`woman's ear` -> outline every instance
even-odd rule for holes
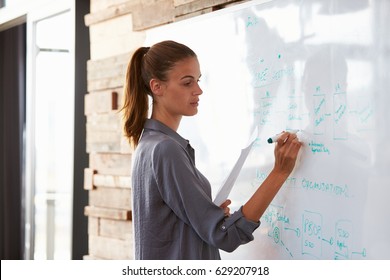
[[[161,96],[163,93],[163,82],[157,79],[151,79],[150,82],[150,88],[153,94],[159,96]]]

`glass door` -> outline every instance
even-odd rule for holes
[[[29,22],[29,33],[32,44],[30,51],[30,65],[28,74],[30,85],[27,95],[27,160],[26,169],[27,173],[26,194],[27,215],[26,234],[28,259],[71,259],[71,251],[73,175],[74,110],[74,60],[73,50],[74,34],[73,25],[74,17],[71,9],[67,9]]]

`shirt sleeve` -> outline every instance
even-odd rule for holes
[[[201,239],[213,246],[229,252],[233,251],[240,245],[253,240],[253,231],[261,224],[247,220],[242,213],[241,208],[230,216],[226,217],[223,210],[214,204],[202,185],[202,181],[195,169],[185,149],[173,140],[167,139],[156,145],[152,154],[152,167],[158,188],[162,197],[165,202],[183,222],[191,226]]]

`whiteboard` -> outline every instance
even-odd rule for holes
[[[232,168],[241,151],[247,144],[252,133],[256,131],[254,146],[245,163],[230,196],[234,210],[244,204],[269,173],[274,163],[273,152],[274,146],[267,143],[267,138],[283,130],[302,129],[304,144],[296,167],[261,219],[261,225],[254,233],[255,240],[231,253],[222,252],[222,259],[390,259],[390,112],[390,37],[388,33],[390,1],[346,0],[321,0],[303,1],[252,1],[213,13],[148,31],[146,46],[162,40],[172,39],[188,45],[197,53],[202,72],[201,85],[203,93],[200,99],[199,113],[194,117],[183,119],[178,133],[189,140],[196,151],[197,168],[211,181],[214,195]]]

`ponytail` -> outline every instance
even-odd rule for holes
[[[143,127],[146,120],[147,119],[149,103],[148,98],[148,94],[150,94],[149,87],[145,82],[143,78],[145,74],[143,73],[143,59],[149,48],[145,47],[141,47],[135,51],[127,68],[125,88],[124,89],[124,104],[122,109],[124,112],[124,127],[125,135],[134,146],[135,147],[137,146],[142,133]]]

